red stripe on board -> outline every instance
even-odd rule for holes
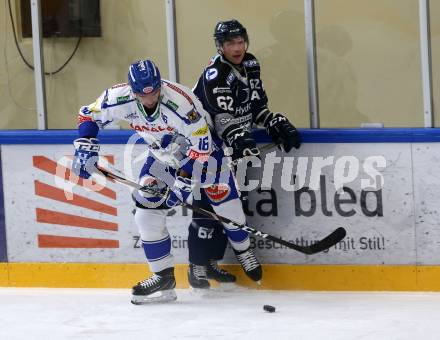
[[[44,156],[33,156],[33,166],[39,169],[47,172],[57,176],[73,183],[89,189],[93,191],[115,200],[116,198],[116,192],[99,184],[93,179],[87,180],[80,178],[76,175],[69,169]]]
[[[52,199],[58,201],[77,206],[104,213],[115,216],[117,216],[117,209],[113,207],[81,196],[76,194],[69,193],[73,199],[68,200],[64,191],[58,188],[41,182],[37,180],[34,181],[36,195]]]
[[[110,164],[114,165],[114,156],[112,155],[103,155],[103,157],[107,159],[107,160]]]
[[[52,235],[38,234],[38,247],[41,248],[119,248],[119,240],[100,239],[84,238],[76,237],[58,236]]]
[[[36,214],[37,222],[44,223],[64,225],[68,226],[72,226],[95,229],[115,231],[119,230],[118,229],[118,224],[110,222],[89,218],[73,215],[45,209],[40,208],[36,208]]]

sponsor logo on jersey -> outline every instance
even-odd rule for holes
[[[111,89],[113,89],[123,87],[129,85],[126,83],[119,83],[121,84],[116,84],[111,87]]]
[[[170,132],[174,130],[174,128],[167,126],[168,127],[156,126],[138,125],[132,124],[131,122],[130,127],[136,131],[141,132],[147,131],[150,132],[159,132],[168,131]]]
[[[148,94],[153,92],[154,88],[150,86],[143,88],[143,93]]]
[[[221,183],[220,184],[209,186],[211,187],[205,188],[205,192],[211,201],[218,203],[226,199],[229,195],[231,191],[229,184]]]
[[[245,98],[241,98],[242,96],[238,97],[241,99],[241,103],[243,104],[248,102],[249,101],[250,93],[250,89],[248,88],[241,88],[242,92],[240,93],[243,93]]]
[[[218,70],[215,68],[209,68],[211,69],[207,69],[206,74],[206,79],[209,80],[207,81],[212,80],[216,78],[218,74]]]
[[[235,112],[236,114],[241,115],[247,113],[251,108],[251,104],[249,101],[244,107],[240,106],[236,107]]]
[[[187,119],[192,123],[194,123],[200,120],[201,116],[199,113],[194,110],[192,110],[186,114]]]
[[[259,65],[258,61],[256,59],[252,59],[252,60],[243,61],[243,65],[246,67],[250,67],[257,66]]]
[[[177,111],[179,107],[178,105],[171,100],[167,100],[166,105],[170,106],[174,111]]]
[[[220,124],[224,125],[228,124],[231,120],[231,118],[222,118],[219,120]]]
[[[248,123],[252,118],[252,114],[247,114],[247,115],[240,117],[226,118],[228,117],[220,118],[218,121],[221,123],[219,124],[225,125],[231,122],[234,124],[239,124]]]
[[[234,73],[231,71],[227,77],[226,79],[226,83],[229,85],[234,81],[236,77]]]
[[[200,128],[192,133],[192,136],[202,136],[207,134],[208,130],[208,126],[206,123],[205,126],[201,128]]]
[[[228,87],[217,87],[213,89],[213,94],[232,93],[231,89]]]
[[[210,154],[210,152],[206,152],[206,153],[196,151],[191,149],[188,155],[191,159],[197,160],[201,162],[205,162],[208,161]]]
[[[116,101],[117,103],[121,103],[125,102],[129,100],[129,96],[128,95],[126,96],[121,96],[117,97]]]
[[[124,119],[135,119],[139,118],[139,115],[135,112],[131,112],[133,113],[130,113],[124,116]]]

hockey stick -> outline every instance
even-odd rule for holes
[[[215,171],[209,171],[208,169],[204,168],[202,169],[202,173],[208,174],[211,175],[215,175],[224,171],[229,170],[233,167],[246,160],[247,157],[252,156],[250,155],[243,157],[224,165],[222,165],[220,169],[214,172]],[[260,148],[258,148],[260,155],[263,151],[264,152],[268,151],[277,146],[278,145],[274,143],[270,143],[265,145]]]
[[[296,244],[271,235],[243,224],[240,224],[227,218],[185,202],[181,202],[181,206],[197,212],[204,215],[212,218],[216,220],[236,227],[256,236],[281,244],[289,248],[305,254],[310,255],[318,253],[328,249],[329,248],[342,240],[346,235],[346,231],[343,227],[339,227],[323,239],[308,246],[301,246]],[[97,165],[97,168],[104,176],[115,180],[141,191],[159,196],[161,196],[161,194],[149,188],[144,187],[121,176],[113,173]]]

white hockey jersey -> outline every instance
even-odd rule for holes
[[[207,160],[212,150],[212,141],[207,120],[208,115],[200,102],[190,89],[182,85],[162,79],[161,91],[156,111],[152,115],[148,116],[145,111],[142,104],[137,101],[129,85],[124,83],[116,85],[104,91],[94,103],[80,108],[78,120],[78,125],[90,120],[96,123],[101,130],[111,123],[116,123],[122,120],[128,121],[130,125],[146,142],[151,153],[158,159],[168,164],[177,164],[172,160],[168,159],[173,156],[161,147],[161,141],[164,135],[168,134],[172,135],[176,134],[185,138],[189,147],[186,154],[189,158],[202,162]]]

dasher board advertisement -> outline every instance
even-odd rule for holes
[[[263,239],[256,238],[251,241],[263,263],[312,264],[437,264],[440,260],[438,225],[440,221],[437,207],[440,200],[440,178],[437,174],[439,147],[436,143],[384,143],[378,144],[356,143],[308,143],[286,155],[278,151],[268,152],[262,164],[249,164],[248,177],[253,187],[244,203],[249,225],[299,244],[306,244],[322,238],[339,226],[346,228],[348,237],[324,253],[308,256]],[[70,174],[73,149],[71,145],[2,145],[2,161],[7,247],[7,256],[10,262],[88,262],[141,263],[145,260],[133,214],[134,205],[129,188],[119,183],[99,179],[88,184]],[[187,236],[191,212],[178,208],[170,211],[167,218],[176,263],[188,263]],[[101,149],[102,161],[117,169],[126,169],[127,150],[124,144],[105,144]],[[126,175],[132,180],[136,180],[146,147],[136,144],[129,153],[133,164]],[[229,250],[224,261],[229,263],[236,262]]]

